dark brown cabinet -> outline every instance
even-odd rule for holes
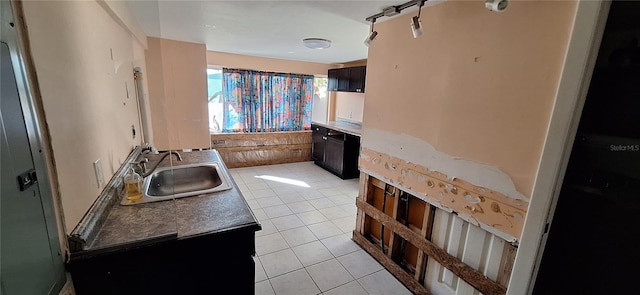
[[[326,142],[327,129],[324,127],[312,125],[312,131],[313,129],[312,138],[312,159],[315,161],[324,162],[324,158]]]
[[[344,179],[359,177],[358,162],[360,142],[359,137],[335,130],[312,124],[313,137],[312,153],[312,157],[316,165],[323,167],[326,170]]]
[[[350,72],[348,68],[343,68],[338,71],[338,91],[348,91],[349,87],[350,79]]]
[[[160,241],[151,245],[135,246],[117,251],[103,253],[85,254],[81,257],[73,256],[67,264],[67,270],[71,273],[76,294],[104,295],[121,294],[211,294],[214,286],[221,288],[233,288],[235,294],[254,294],[255,265],[253,258],[255,251],[255,229],[235,229],[220,233],[176,240]]]
[[[365,84],[366,67],[364,66],[360,66],[362,67],[355,67],[349,68],[349,91],[352,92],[364,92]]]
[[[358,67],[352,67],[346,68],[332,69],[328,70],[328,91],[353,92],[358,92],[363,93],[365,89],[366,66],[360,66]]]
[[[338,73],[340,69],[332,69],[328,70],[328,85],[327,90],[330,91],[338,91]]]
[[[344,166],[344,161],[343,163],[344,155],[344,140],[341,138],[328,137],[326,141],[325,150],[325,157],[324,164],[325,168],[336,174],[342,174]]]

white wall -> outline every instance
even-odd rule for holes
[[[103,189],[97,185],[93,164],[94,160],[101,159],[105,182],[107,182],[124,161],[134,146],[140,144],[141,140],[135,89],[132,71],[134,66],[145,64],[140,58],[142,47],[134,41],[130,33],[100,3],[93,1],[23,1],[24,10],[36,73],[39,84],[59,181],[60,195],[67,233],[72,231]],[[133,139],[131,128],[133,124],[137,134]]]
[[[339,119],[362,123],[363,119],[363,113],[365,101],[365,93],[340,92],[336,92],[335,113],[336,120]]]

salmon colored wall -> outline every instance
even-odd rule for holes
[[[576,1],[511,1],[507,10],[501,13],[491,12],[484,8],[484,1],[448,1],[422,10],[423,37],[413,39],[409,25],[412,15],[408,14],[375,25],[379,35],[369,48],[366,83],[366,100],[364,108],[363,147],[378,139],[367,134],[398,134],[421,141],[450,156],[496,167],[512,178],[516,190],[530,197],[538,165],[576,11]],[[400,146],[394,156],[410,154],[411,146]],[[420,151],[412,151],[417,158],[402,158],[409,162],[419,160]],[[391,144],[400,137],[383,139]],[[387,133],[367,132],[381,130]]]
[[[109,180],[126,158],[134,146],[139,145],[141,141],[134,80],[132,74],[134,66],[144,66],[143,61],[133,56],[139,56],[141,47],[130,34],[129,30],[125,29],[96,1],[23,1],[24,10],[36,73],[39,84],[57,172],[62,207],[67,233],[72,231],[103,189],[97,185],[93,164],[94,160],[101,159],[105,182]],[[131,125],[139,132],[133,139]]]
[[[332,101],[333,103],[329,120],[333,121],[339,118],[362,123],[365,98],[365,93],[341,92],[331,92]],[[336,67],[336,64],[330,68],[356,67],[361,66],[367,66],[367,59],[362,60],[352,61],[340,65],[340,67]]]
[[[337,120],[338,118],[361,123],[363,119],[363,112],[365,100],[365,93],[341,92],[335,92],[335,116]]]
[[[367,64],[367,59],[362,59],[364,60],[358,60],[349,62],[342,64],[342,67],[349,67],[366,66]]]
[[[249,69],[253,70],[290,73],[304,74],[322,76],[326,76],[329,68],[336,67],[329,64],[296,61],[261,57],[243,55],[211,51],[207,51],[207,64],[211,66],[215,66],[231,68]]]
[[[206,49],[204,44],[200,44],[148,37],[147,43],[146,60],[148,72],[149,101],[150,103],[155,147],[159,150],[210,148],[208,123],[206,63]]]

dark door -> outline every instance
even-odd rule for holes
[[[343,171],[344,144],[343,140],[330,137],[327,137],[325,151],[325,165],[327,169],[331,170],[336,173],[342,175]]]
[[[344,148],[343,157],[343,173],[344,178],[352,178],[359,177],[358,161],[360,144],[359,143],[360,137],[348,134],[345,134]]]
[[[337,70],[339,71],[337,72],[338,76],[338,91],[349,91],[349,86],[350,80],[349,82],[350,77],[350,73],[349,68],[342,68]]]
[[[640,115],[640,50],[636,40],[640,33],[640,2],[613,1],[587,97],[556,208],[534,288],[534,294],[640,294],[640,285],[634,283],[638,277],[640,261],[637,238],[640,234]]]
[[[330,91],[337,91],[338,87],[338,73],[339,69],[331,69],[329,70],[328,71],[328,85],[327,90]]]
[[[312,157],[314,161],[318,163],[323,163],[324,161],[325,147],[325,136],[317,132],[314,132],[312,136],[312,143],[313,141],[312,150]]]
[[[1,153],[0,166],[1,182],[0,211],[0,266],[2,294],[58,294],[64,282],[63,260],[59,248],[57,231],[51,229],[56,220],[52,208],[47,206],[43,198],[51,198],[50,195],[41,195],[42,190],[38,184],[29,136],[26,126],[9,49],[6,43],[0,42],[1,51],[0,56],[1,77],[0,88],[1,93],[0,104],[0,149]]]
[[[349,91],[352,92],[364,92],[364,91],[366,68],[365,66],[361,66],[359,67],[355,67],[349,68],[350,75],[349,87]]]

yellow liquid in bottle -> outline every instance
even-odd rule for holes
[[[138,200],[142,198],[142,194],[141,189],[139,184],[136,180],[135,182],[125,182],[125,192],[127,200]]]

